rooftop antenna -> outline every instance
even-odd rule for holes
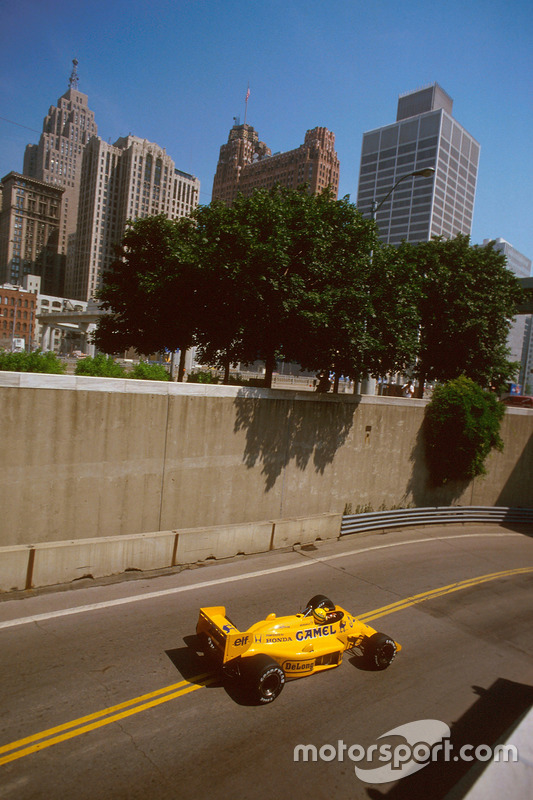
[[[69,80],[69,88],[72,89],[78,90],[78,86],[79,78],[77,72],[78,61],[75,57],[72,61],[73,67]]]
[[[244,124],[246,125],[247,112],[248,100],[250,96],[250,90],[249,83],[248,81],[247,93],[246,91],[245,102],[245,107]]]

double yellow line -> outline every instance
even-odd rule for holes
[[[369,612],[358,617],[362,622],[367,623],[373,620],[415,605],[424,601],[435,598],[461,590],[479,585],[489,581],[531,572],[533,571],[533,567],[524,567],[522,568],[510,569],[473,578],[468,579],[406,598],[378,609]]]
[[[51,746],[162,704],[181,696],[195,691],[215,682],[218,678],[210,673],[205,673],[163,688],[30,736],[0,747],[0,766]],[[533,572],[533,567],[523,567],[489,574],[465,580],[409,597],[359,616],[360,621],[367,623],[372,620],[397,612],[427,600],[432,599],[493,580]]]
[[[185,680],[94,713],[0,747],[0,765],[5,764],[74,737],[149,709],[191,692],[195,691],[215,682],[216,678],[210,673],[193,676],[189,682]]]

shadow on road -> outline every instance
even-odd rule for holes
[[[454,755],[458,753],[463,745],[471,745],[474,751],[478,745],[487,745],[492,749],[502,738],[506,740],[533,702],[533,686],[517,683],[500,678],[487,689],[476,686],[471,687],[478,698],[459,720],[451,725],[451,743]],[[456,762],[453,755],[450,761],[436,760],[416,773],[402,779],[389,790],[367,788],[367,795],[372,800],[441,800],[446,797],[450,800],[462,799],[490,762],[465,761],[459,758]],[[512,735],[509,741],[512,745]]]
[[[175,667],[184,679],[192,683],[203,684],[204,682],[203,678],[198,676],[205,676],[208,672],[210,677],[216,676],[216,680],[204,685],[208,688],[220,687],[222,684],[222,680],[218,678],[205,657],[201,655],[196,635],[184,637],[185,647],[164,651]]]

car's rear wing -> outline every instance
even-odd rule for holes
[[[218,607],[208,607],[200,609],[199,617],[196,630],[197,634],[204,633],[211,637],[223,656],[223,664],[248,649],[252,641],[252,635],[240,632],[236,627],[226,616],[226,611],[225,607],[220,606]]]

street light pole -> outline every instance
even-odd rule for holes
[[[374,198],[372,202],[371,213],[371,219],[375,220],[377,212],[391,195],[400,183],[404,180],[411,177],[431,177],[435,174],[435,170],[432,166],[424,169],[411,172],[406,174],[399,178],[382,200],[379,202]]]
[[[371,211],[371,219],[375,220],[378,211],[392,194],[401,182],[406,179],[412,177],[422,177],[427,178],[432,177],[435,173],[435,168],[431,167],[407,173],[399,178],[379,203],[375,197],[372,202]],[[375,390],[376,380],[366,375],[361,384],[361,394],[375,394]],[[370,252],[370,260],[372,263],[373,255],[373,251]]]

